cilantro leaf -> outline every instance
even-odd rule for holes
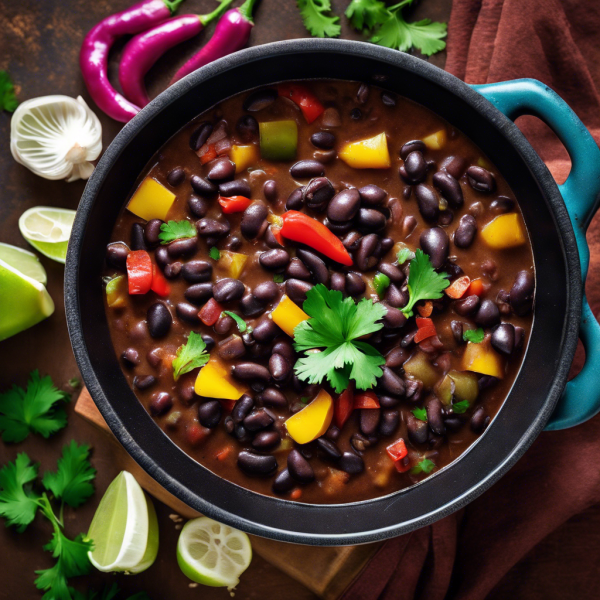
[[[71,399],[69,395],[55,387],[49,376],[41,378],[39,372],[36,370],[31,373],[26,391],[15,385],[7,392],[0,394],[0,431],[5,442],[19,442],[24,440],[30,432],[37,433],[46,438],[66,426],[67,418],[64,409],[56,405],[60,402],[65,402]]]
[[[43,484],[45,488],[53,493],[56,498],[60,499],[71,507],[77,507],[87,500],[94,492],[92,482],[97,471],[91,467],[89,460],[90,447],[86,445],[78,445],[74,440],[69,444],[64,446],[62,456],[58,460],[56,473],[46,472],[43,478]]]
[[[239,316],[231,311],[223,311],[222,315],[223,314],[230,316],[236,323],[237,326],[240,333],[242,333],[246,332],[247,328],[247,323]]]
[[[469,404],[468,400],[464,400],[457,403],[452,404],[452,409],[454,413],[458,414],[462,414],[466,412],[469,408],[470,404]]]
[[[307,291],[307,298],[303,305],[304,311],[311,317],[297,326],[294,332],[294,346],[297,351],[306,353],[295,363],[295,371],[298,377],[310,383],[320,383],[326,378],[338,394],[347,388],[350,380],[355,380],[357,389],[370,389],[375,385],[376,379],[382,375],[381,365],[385,363],[383,356],[369,344],[358,339],[382,328],[382,324],[378,322],[385,314],[385,308],[378,303],[374,304],[372,300],[363,298],[357,305],[351,297],[344,299],[341,292],[327,289],[322,283]],[[321,350],[316,352],[307,351]]]
[[[372,28],[386,18],[387,9],[385,3],[379,0],[352,0],[349,5],[345,13],[353,27],[360,30]]]
[[[474,330],[467,329],[463,333],[463,340],[474,343],[481,343],[484,339],[485,335],[484,331],[481,327]]]
[[[416,303],[421,300],[441,299],[443,290],[449,286],[448,275],[445,273],[437,273],[432,266],[428,255],[424,253],[421,249],[417,249],[415,253],[415,257],[410,263],[409,276],[408,280],[409,302],[402,310],[406,317],[411,317],[413,314],[413,308]]]
[[[398,265],[402,265],[406,262],[415,258],[415,254],[407,247],[403,247],[398,251],[397,255],[397,259]]]
[[[7,463],[0,471],[0,516],[5,517],[7,526],[15,525],[17,532],[22,532],[34,520],[38,507],[39,496],[31,491],[31,484],[37,476],[38,466],[32,463],[26,453],[19,453],[14,462]]]
[[[177,381],[180,376],[191,371],[196,368],[204,366],[209,361],[209,355],[206,351],[206,345],[199,333],[191,332],[185,345],[180,346],[176,353],[176,357],[172,363],[174,380]]]
[[[412,468],[410,472],[411,474],[415,475],[423,473],[428,474],[432,472],[435,467],[435,463],[429,459],[425,458]]]
[[[416,408],[411,411],[414,416],[418,419],[422,421],[427,421],[427,412],[425,408]]]
[[[5,110],[8,112],[14,112],[18,106],[18,102],[16,98],[14,86],[8,73],[4,70],[0,70],[0,110]]]
[[[181,221],[174,221],[172,220],[162,224],[160,228],[159,238],[163,246],[177,240],[195,237],[197,235],[197,231],[193,224],[189,221],[185,219]]]
[[[275,274],[273,277],[273,281],[276,283],[283,283],[284,281],[284,276],[281,274]]]
[[[331,10],[331,4],[330,0],[297,0],[297,5],[300,11],[305,27],[313,36],[320,37],[336,37],[340,35],[341,29],[338,16],[328,14]]]
[[[211,258],[216,261],[218,261],[220,258],[220,251],[214,246],[210,248],[209,253],[210,258]]]
[[[384,296],[385,293],[391,282],[388,276],[382,273],[377,272],[373,279],[373,286],[380,299]]]

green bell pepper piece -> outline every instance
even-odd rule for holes
[[[262,158],[269,160],[282,161],[294,160],[296,157],[298,138],[298,132],[296,122],[292,120],[282,120],[259,123],[260,139],[260,149]]]

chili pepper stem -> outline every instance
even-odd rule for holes
[[[252,15],[253,10],[254,6],[257,0],[247,0],[237,9],[244,18],[251,23],[254,23]]]
[[[231,4],[234,0],[221,0],[220,4],[216,9],[209,13],[204,15],[199,15],[198,17],[203,27],[207,25],[216,18],[220,17]]]
[[[163,0],[163,2],[167,8],[168,8],[172,15],[176,12],[180,5],[184,0]]]

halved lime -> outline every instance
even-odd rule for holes
[[[65,263],[68,242],[76,212],[72,210],[38,206],[30,209],[23,213],[19,220],[19,228],[23,236],[33,247],[46,256],[61,263]]]
[[[12,336],[36,324],[51,315],[54,311],[54,304],[44,285],[46,281],[46,273],[36,256],[29,252],[7,244],[0,244],[0,341]]]
[[[88,534],[94,545],[93,551],[88,553],[91,563],[99,570],[105,572],[117,571],[138,572],[150,566],[156,557],[158,546],[158,526],[153,506],[145,496],[144,492],[130,472],[122,471],[110,484],[100,502],[92,521]]]
[[[208,586],[234,588],[239,582],[239,577],[248,567],[252,558],[252,551],[250,541],[246,534],[229,526],[221,524],[207,517],[200,517],[187,522],[181,532],[177,547],[177,561],[183,573],[189,578],[194,581]]]

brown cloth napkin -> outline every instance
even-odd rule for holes
[[[515,467],[489,490],[463,510],[430,526],[386,542],[345,593],[342,600],[440,600],[444,598],[478,600],[485,598],[508,571],[537,544],[568,519],[600,501],[600,416],[570,430],[542,434]],[[600,0],[454,0],[449,27],[446,70],[469,83],[480,84],[527,77],[538,79],[547,84],[566,100],[590,130],[596,141],[600,143]],[[533,117],[522,117],[516,122],[548,166],[558,183],[562,183],[568,175],[570,162],[566,151],[549,128]],[[600,314],[600,221],[594,220],[588,234],[592,258],[587,288],[589,302],[595,314]],[[557,555],[555,569],[561,571],[561,557]],[[581,364],[583,356],[580,352],[575,362]],[[577,577],[576,570],[566,576]]]

